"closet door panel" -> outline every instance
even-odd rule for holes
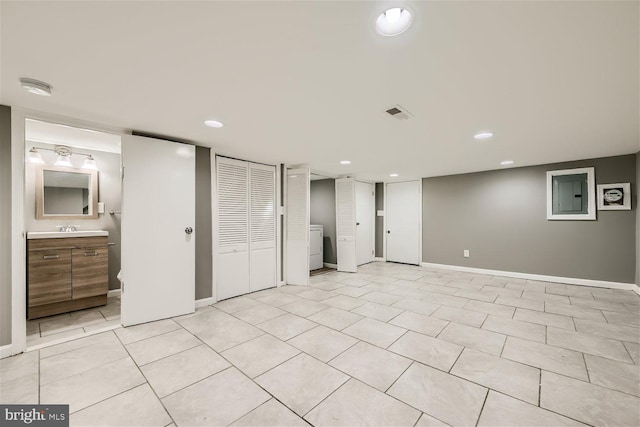
[[[357,272],[356,251],[356,230],[355,207],[355,181],[351,178],[346,178],[342,179],[336,179],[336,212],[337,244],[337,270],[344,272]]]
[[[287,169],[287,185],[286,204],[287,208],[286,223],[286,284],[307,286],[309,282],[309,270],[310,206],[310,174],[309,169]]]
[[[250,287],[252,292],[276,286],[276,196],[275,167],[250,163],[249,168],[250,218]]]
[[[249,166],[247,162],[217,157],[216,162],[217,184],[217,261],[216,266],[217,292],[217,299],[221,300],[248,293],[250,292],[249,240]]]

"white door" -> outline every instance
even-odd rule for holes
[[[309,254],[310,196],[310,174],[309,169],[287,169],[286,204],[286,284],[307,286],[309,279]]]
[[[356,249],[357,265],[362,265],[374,261],[374,248],[375,230],[374,226],[375,204],[375,199],[374,184],[370,183],[366,183],[355,181],[356,205]]]
[[[248,162],[221,157],[216,157],[217,227],[214,231],[217,235],[217,252],[215,269],[217,290],[217,300],[222,300],[250,292],[249,239],[249,207]]]
[[[337,256],[337,270],[344,272],[357,272],[356,249],[356,230],[355,207],[355,184],[353,178],[335,179],[336,187],[336,222]]]
[[[123,182],[121,236],[121,264],[123,283],[121,299],[121,318],[123,325],[128,326],[190,313],[195,311],[195,236],[193,229],[195,222],[195,147],[163,140],[127,135],[122,138]]]
[[[275,167],[266,165],[249,163],[250,223],[250,287],[252,292],[276,286],[276,261],[277,257],[276,250],[276,191]]]
[[[386,257],[387,261],[420,265],[421,256],[421,192],[421,181],[407,181],[409,182],[390,183],[386,184],[386,204],[385,208],[386,222]]]

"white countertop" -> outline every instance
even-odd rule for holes
[[[109,232],[105,230],[79,230],[81,231],[62,232],[56,231],[34,232],[27,232],[27,239],[40,239],[63,238],[91,237],[108,236]]]

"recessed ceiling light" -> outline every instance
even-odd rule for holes
[[[20,82],[23,89],[28,92],[36,95],[45,96],[51,96],[52,92],[52,86],[44,82],[29,78],[20,78]]]
[[[218,121],[214,120],[207,120],[203,123],[207,126],[214,128],[221,128],[225,125],[224,124]]]
[[[514,161],[512,160],[505,160],[500,162],[501,165],[510,165],[514,163]]]
[[[340,161],[340,164],[344,165],[348,165],[352,163],[351,162],[350,160],[344,160]]]
[[[397,177],[400,175],[396,173],[392,173],[388,176],[393,177]]]
[[[488,131],[485,131],[474,134],[474,138],[477,140],[485,140],[493,137],[494,136],[493,132]]]
[[[376,29],[378,33],[384,36],[393,36],[398,35],[407,30],[412,23],[413,17],[410,11],[406,9],[398,7],[388,9],[379,15],[376,21]]]

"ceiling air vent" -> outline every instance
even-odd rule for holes
[[[400,105],[396,105],[384,111],[394,118],[400,120],[406,120],[414,117],[413,115]]]

